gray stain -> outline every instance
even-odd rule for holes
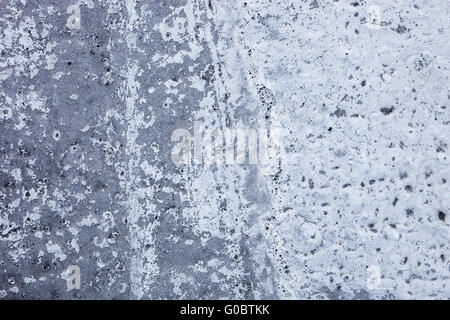
[[[448,2],[439,0],[399,1],[394,5],[378,0],[378,7],[355,1],[224,1],[174,0],[166,1],[106,0],[50,1],[8,0],[0,3],[0,298],[7,299],[377,299],[450,299],[449,276],[449,126],[450,23]],[[267,165],[175,165],[171,159],[171,133],[179,127],[193,132],[196,119],[209,128],[263,129],[279,143],[268,147],[274,152]],[[65,272],[71,264],[80,267],[81,288],[68,290]],[[80,21],[73,20],[72,4],[80,9]]]

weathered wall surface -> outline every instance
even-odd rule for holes
[[[118,0],[1,0],[0,13],[0,298],[7,299],[320,299],[382,299],[450,298],[449,186],[450,88],[450,3],[439,0],[318,1]],[[258,160],[252,162],[249,138],[246,162],[231,164],[218,157],[209,162],[205,151],[223,136],[207,139],[212,130],[224,133],[227,129],[261,133],[267,140],[268,157],[262,162],[262,144],[257,147]],[[174,149],[180,142],[174,132],[189,132],[188,164],[174,162]],[[66,272],[71,265],[80,268],[80,288],[70,288],[73,274]],[[204,159],[198,163],[196,122],[201,126]],[[235,147],[223,139],[215,154]]]

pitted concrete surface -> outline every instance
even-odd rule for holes
[[[450,182],[449,149],[450,125],[450,2],[439,0],[246,0],[63,0],[0,0],[0,299],[450,299]],[[196,120],[205,129],[262,129],[277,133],[267,164],[192,163],[180,164],[173,161],[173,132],[182,128],[194,135]],[[77,266],[80,271],[80,288],[69,287],[68,267]]]

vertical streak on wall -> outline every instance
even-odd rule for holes
[[[212,238],[218,238],[224,243],[225,251],[222,263],[230,268],[226,282],[221,285],[227,290],[228,298],[238,299],[253,298],[260,295],[254,289],[258,289],[259,275],[255,275],[253,271],[253,238],[249,239],[252,221],[257,214],[259,204],[247,199],[246,190],[248,181],[254,174],[253,167],[246,165],[240,165],[222,166],[218,165],[215,171],[207,167],[200,168],[191,186],[191,198],[194,208],[188,210],[189,215],[196,218],[196,224],[194,228],[199,232],[208,232]],[[218,105],[218,111],[213,113],[208,111],[206,107],[201,108],[196,115],[197,120],[202,118],[204,125],[224,131],[227,128],[245,128],[249,125],[242,116],[242,112],[248,112],[246,103],[254,104],[254,100],[245,98],[248,83],[245,75],[247,72],[245,62],[242,58],[237,37],[239,21],[239,7],[236,1],[224,3],[216,1],[201,0],[199,5],[205,8],[208,20],[205,24],[205,36],[211,56],[215,74],[214,93],[215,101]],[[221,201],[225,201],[227,207],[226,211],[220,211]],[[265,186],[251,186],[258,193]],[[257,129],[251,126],[246,129]]]
[[[133,294],[138,298],[143,298],[146,292],[148,292],[148,286],[152,281],[143,281],[153,272],[157,270],[156,263],[154,259],[148,257],[154,257],[154,251],[147,254],[144,252],[153,249],[145,245],[149,242],[152,236],[152,224],[146,228],[139,225],[140,218],[145,215],[145,210],[144,206],[141,202],[142,195],[139,188],[136,185],[139,179],[137,171],[141,160],[141,147],[137,142],[139,131],[143,124],[137,115],[136,101],[138,98],[138,91],[140,87],[140,83],[136,78],[139,72],[138,61],[133,61],[133,54],[136,49],[136,41],[137,35],[135,31],[138,16],[136,12],[136,0],[126,0],[126,7],[128,14],[128,19],[125,31],[126,43],[129,53],[125,74],[126,81],[125,96],[126,107],[125,110],[125,120],[127,124],[126,139],[126,156],[128,160],[126,182],[126,188],[129,230],[131,250],[132,254],[130,258],[131,266],[130,265],[131,288]]]

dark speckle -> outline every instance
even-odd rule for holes
[[[393,202],[393,206],[395,207],[398,201],[398,198],[396,197]]]
[[[395,30],[397,33],[402,34],[408,31],[406,27],[404,26],[398,25],[397,29]]]
[[[386,107],[380,109],[380,110],[383,114],[387,116],[387,115],[391,114],[394,110],[394,107],[392,106],[388,108]]]
[[[401,172],[399,176],[401,180],[402,180],[408,177],[408,176],[407,172]]]
[[[336,111],[335,111],[331,114],[339,118],[341,117],[345,117],[346,115],[346,111],[343,109],[337,108]]]

